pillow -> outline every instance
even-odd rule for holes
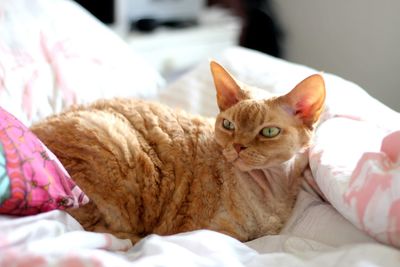
[[[233,47],[225,49],[213,57],[240,81],[244,82],[249,85],[258,87],[267,90],[272,93],[285,93],[290,90],[303,78],[315,73],[315,70],[280,59],[268,55],[257,51],[241,47]],[[156,99],[171,106],[181,108],[192,113],[213,117],[217,115],[219,111],[216,102],[215,93],[215,89],[210,70],[209,62],[205,61],[200,63],[192,70],[168,85],[166,89],[161,91]]]
[[[310,151],[310,163],[316,182],[327,200],[346,218],[361,230],[380,241],[400,248],[400,130],[390,132],[366,121],[358,121],[347,118],[333,118],[323,123],[316,132],[316,139]]]
[[[52,152],[48,150],[44,144],[18,120],[0,107],[0,213],[14,215],[29,215],[56,209],[75,208],[88,202],[88,198],[72,180],[64,168]]]
[[[100,98],[106,98],[118,96],[125,97],[140,97],[144,98],[153,96],[164,83],[163,79],[155,69],[136,53],[119,37],[85,10],[72,1],[64,0],[14,0],[12,1],[0,1],[0,105],[10,112],[28,126],[32,123],[50,114],[58,112],[72,104],[90,102]]]

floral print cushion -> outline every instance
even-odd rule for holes
[[[12,115],[0,107],[0,213],[15,215],[29,215],[56,209],[76,208],[88,202],[88,198],[72,180],[62,165],[55,156],[40,140]]]

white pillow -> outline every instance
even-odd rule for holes
[[[64,0],[15,0],[11,1],[0,1],[0,105],[24,122],[28,124],[52,113],[60,111],[71,104],[89,102],[102,97],[122,96],[153,97],[164,83],[162,78],[142,57],[135,53],[115,34],[86,11],[72,1]]]

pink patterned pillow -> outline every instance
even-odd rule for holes
[[[338,117],[323,122],[316,131],[315,141],[310,150],[310,166],[316,182],[323,195],[341,214],[358,228],[379,241],[400,248],[400,129],[396,129],[399,124],[393,120],[393,129],[389,130],[379,127],[374,123]]]
[[[13,116],[0,107],[0,213],[16,215],[29,215],[56,209],[75,208],[88,202],[88,198],[72,180],[64,168],[52,152],[48,150],[42,142],[20,122]]]

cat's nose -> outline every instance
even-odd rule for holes
[[[243,145],[238,143],[234,143],[233,146],[237,153],[238,153],[247,148],[247,147]]]

